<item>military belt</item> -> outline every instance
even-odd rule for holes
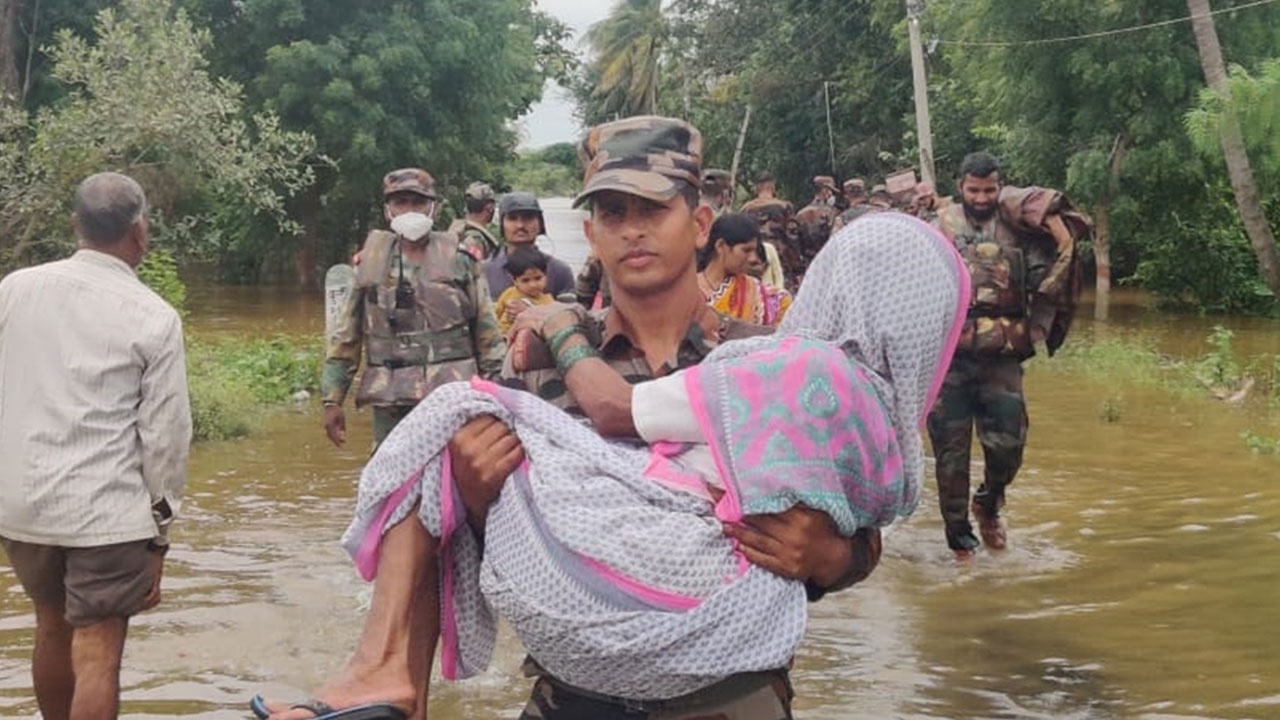
[[[990,307],[970,307],[967,313],[968,319],[989,318],[993,319],[1000,318],[1010,318],[1023,319],[1027,317],[1027,313],[1025,309],[1014,310]]]
[[[748,672],[732,675],[708,687],[679,697],[663,700],[636,700],[606,695],[579,688],[559,680],[543,671],[541,677],[565,692],[580,697],[621,707],[629,714],[647,715],[678,712],[731,701],[770,685],[776,679],[781,679],[790,688],[789,673],[785,668],[769,671]]]

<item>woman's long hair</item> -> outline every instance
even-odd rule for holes
[[[757,240],[760,236],[760,228],[757,222],[747,214],[738,212],[728,212],[719,217],[712,225],[707,244],[698,252],[697,263],[697,269],[700,273],[706,269],[716,254],[716,244],[718,240],[723,240],[730,247]]]

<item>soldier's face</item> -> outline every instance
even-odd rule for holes
[[[416,212],[432,216],[434,208],[434,201],[416,193],[408,192],[397,192],[386,199],[385,212],[388,220],[409,212]]]
[[[504,215],[502,221],[503,235],[507,242],[515,244],[530,243],[535,241],[540,229],[539,214],[532,211],[514,211]]]
[[[591,217],[584,222],[584,230],[593,252],[601,261],[616,298],[621,294],[639,298],[658,296],[676,287],[683,281],[692,282],[695,276],[695,255],[697,246],[705,241],[714,213],[708,206],[699,204],[693,209],[679,196],[661,203],[618,191],[602,191],[592,197]]]
[[[967,215],[976,220],[983,221],[990,219],[995,214],[1000,186],[998,173],[993,173],[989,176],[981,177],[966,175],[962,178],[959,188],[964,209]]]

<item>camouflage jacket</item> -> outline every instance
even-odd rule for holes
[[[460,247],[467,252],[478,262],[482,262],[496,255],[501,245],[488,228],[465,219],[460,219],[451,224],[448,231],[458,235],[460,239]]]
[[[634,384],[699,364],[721,342],[773,333],[773,329],[721,315],[705,304],[700,306],[677,350],[676,356],[667,360],[656,372],[652,370],[647,358],[628,336],[616,309],[608,308],[590,313],[589,334],[602,359],[629,383]],[[516,339],[502,373],[502,384],[530,392],[574,415],[583,416],[582,412],[568,389],[545,344],[526,335]]]
[[[367,361],[356,396],[356,406],[413,405],[441,384],[480,375],[489,379],[498,376],[507,350],[485,282],[474,259],[467,252],[458,252],[457,236],[447,233],[431,233],[422,266],[404,260],[392,233],[377,231],[371,233],[362,251],[355,287],[347,298],[338,327],[329,345],[322,380],[322,400],[326,405],[343,403],[361,363],[362,347]]]
[[[989,240],[1016,258],[1010,267],[1020,267],[1022,277],[1003,280],[1004,288],[1020,288],[1025,311],[1020,315],[992,315],[973,311],[962,335],[959,350],[990,351],[999,345],[1001,354],[1024,358],[1034,354],[1029,332],[1034,328],[1042,332],[1051,355],[1062,345],[1073,320],[1081,289],[1081,269],[1074,242],[1088,237],[1090,222],[1086,216],[1073,210],[1061,192],[1037,187],[1003,187],[999,193],[997,213],[988,222],[970,220],[960,203],[948,205],[939,212],[935,225],[964,252],[974,239]],[[1061,216],[1073,239],[1060,246],[1047,230],[1046,219],[1055,214]],[[974,303],[982,302],[984,290],[976,285],[990,284],[975,275]]]
[[[830,236],[839,214],[835,207],[828,205],[816,203],[811,203],[797,212],[796,217],[800,231],[801,245],[800,250],[806,266],[826,243]]]

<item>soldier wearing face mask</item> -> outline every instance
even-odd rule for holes
[[[485,280],[472,256],[459,250],[458,235],[432,231],[437,199],[432,178],[425,170],[410,168],[389,172],[383,183],[384,210],[391,229],[371,231],[360,252],[353,291],[348,296],[328,348],[321,384],[327,437],[340,448],[347,439],[343,404],[364,354],[367,362],[356,393],[356,407],[373,406],[375,448],[428,393],[442,384],[479,375],[489,378],[499,375],[506,350]]]

